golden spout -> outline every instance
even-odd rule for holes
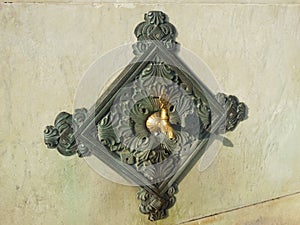
[[[161,98],[159,98],[161,110],[150,115],[146,121],[146,126],[147,128],[151,133],[156,132],[161,132],[165,134],[169,139],[171,139],[175,138],[174,130],[173,129],[169,121],[168,110],[168,108],[165,100]]]

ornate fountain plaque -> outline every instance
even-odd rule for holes
[[[236,97],[223,94],[213,94],[177,56],[177,44],[175,40],[176,31],[174,26],[167,21],[167,16],[161,11],[151,11],[145,14],[144,21],[137,26],[134,32],[137,38],[137,43],[133,45],[135,57],[131,62],[118,76],[101,96],[90,110],[78,109],[73,115],[63,112],[58,115],[53,126],[47,126],[44,132],[44,140],[49,148],[57,148],[62,155],[69,156],[77,153],[81,157],[95,156],[127,180],[140,186],[137,196],[141,203],[139,208],[142,213],[148,214],[151,221],[162,219],[168,215],[167,210],[174,205],[176,192],[180,182],[206,150],[210,135],[222,133],[233,130],[246,116],[246,107],[244,103],[240,103]]]

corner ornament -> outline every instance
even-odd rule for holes
[[[176,36],[176,30],[174,26],[167,21],[167,15],[160,11],[150,11],[144,15],[145,21],[138,24],[134,31],[134,33],[137,39],[137,43],[133,45],[134,54],[139,55],[143,54],[146,51],[153,41],[158,41],[164,45],[168,50],[175,50],[176,44],[175,38]]]
[[[59,153],[64,156],[71,156],[77,153],[79,157],[88,156],[90,153],[86,147],[82,144],[77,144],[74,135],[74,130],[81,125],[82,121],[86,118],[87,110],[83,108],[81,109],[76,109],[74,115],[72,115],[66,112],[62,112],[58,114],[55,120],[53,125],[46,126],[44,133],[44,142],[47,147],[51,149],[56,148]]]
[[[208,140],[216,134],[224,133],[235,129],[239,123],[247,118],[247,107],[234,96],[221,93],[214,95],[197,77],[178,57],[176,53],[176,29],[168,20],[167,15],[160,11],[150,11],[144,15],[145,21],[137,25],[134,31],[137,41],[133,46],[134,59],[119,75],[110,85],[89,110],[84,108],[75,110],[74,114],[63,112],[58,114],[53,124],[46,127],[44,131],[44,142],[48,148],[56,148],[58,152],[64,156],[71,156],[76,154],[80,157],[94,156],[111,168],[126,180],[141,187],[136,196],[140,202],[140,212],[148,215],[148,219],[152,221],[163,219],[168,216],[168,209],[172,207],[176,201],[175,195],[178,191],[178,186],[193,166],[209,147]]]

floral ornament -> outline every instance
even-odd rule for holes
[[[157,181],[173,174],[178,158],[189,153],[189,148],[197,140],[203,126],[199,118],[199,108],[201,104],[195,104],[197,98],[193,95],[194,91],[190,83],[184,84],[173,67],[161,62],[160,58],[156,57],[153,61],[150,62],[134,80],[134,81],[120,89],[108,114],[102,118],[98,126],[98,137],[101,143],[120,158],[123,163],[135,165],[136,169],[151,181]],[[152,132],[147,125],[149,118],[157,119],[162,106],[162,98],[165,103],[165,107],[168,114],[168,122],[174,131],[172,138],[170,138],[162,132]],[[169,162],[170,158],[172,158],[172,163]]]
[[[176,47],[176,43],[175,39],[176,35],[176,29],[172,24],[167,21],[167,16],[163,12],[157,11],[150,11],[144,15],[145,21],[139,24],[135,29],[134,33],[137,38],[137,43],[133,45],[134,54],[139,55],[145,52],[151,44],[152,41],[158,41],[162,43],[168,50],[174,50]]]
[[[155,193],[150,193],[146,190],[142,188],[137,194],[137,197],[141,202],[139,209],[140,209],[141,213],[148,214],[149,214],[149,220],[152,221],[158,220],[167,217],[167,209],[171,208],[175,203],[176,200],[175,195],[177,192],[177,186],[178,185],[174,184],[169,188],[168,188],[166,192],[159,195],[153,194]]]

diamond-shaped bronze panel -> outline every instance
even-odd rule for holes
[[[214,95],[176,55],[177,44],[175,40],[176,31],[174,26],[167,21],[167,16],[159,11],[151,11],[145,14],[145,20],[136,27],[135,32],[138,42],[133,46],[135,57],[131,62],[119,75],[101,96],[90,110],[79,109],[72,115],[63,112],[58,115],[53,126],[48,126],[45,131],[45,143],[51,148],[57,148],[61,154],[68,156],[77,153],[81,156],[88,156],[92,154],[129,181],[140,186],[137,198],[141,200],[140,211],[149,215],[149,220],[157,220],[167,217],[167,209],[174,205],[177,187],[180,182],[205,151],[207,147],[209,137],[213,134],[235,129],[238,122],[246,118],[246,106],[235,97],[222,94]]]

